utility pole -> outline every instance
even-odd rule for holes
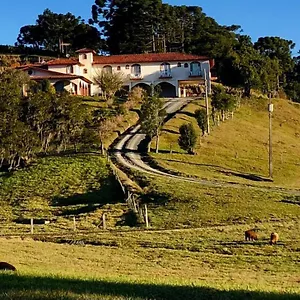
[[[269,99],[268,112],[269,110],[269,176],[272,180],[273,176],[273,163],[272,146],[272,114],[274,109],[273,105],[271,101],[271,96]]]
[[[210,116],[209,109],[208,92],[208,83],[206,70],[205,69],[203,70],[204,74],[205,90],[205,97],[206,107],[207,123],[207,133],[210,134]]]

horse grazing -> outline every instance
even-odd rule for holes
[[[1,270],[8,271],[16,271],[16,268],[12,265],[6,262],[0,262],[0,272]]]
[[[270,238],[270,245],[273,245],[277,243],[279,239],[279,235],[277,233],[273,232],[272,231]]]
[[[253,241],[258,239],[258,237],[254,230],[252,229],[245,231],[245,239],[246,241],[250,240],[248,241]]]

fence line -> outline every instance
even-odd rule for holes
[[[149,226],[148,221],[148,212],[146,206],[144,209],[140,206],[139,195],[131,190],[127,185],[124,185],[118,174],[118,170],[119,170],[112,161],[107,152],[107,160],[109,164],[115,178],[123,192],[124,195],[124,199],[128,206],[130,210],[131,210],[140,218],[138,219],[142,220],[145,224],[147,228]]]

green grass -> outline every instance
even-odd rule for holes
[[[195,230],[163,231],[101,232],[93,234],[72,235],[68,238],[74,241],[81,241],[80,246],[18,239],[0,239],[0,255],[2,259],[15,265],[19,271],[17,275],[0,274],[0,299],[7,299],[203,299],[297,299],[300,293],[299,282],[299,243],[295,224],[283,224],[278,245],[274,246],[268,245],[268,233],[272,228],[267,224],[261,224],[259,235],[260,240],[256,242],[244,242],[243,231],[249,228],[244,225],[224,226],[205,228]]]
[[[275,224],[278,222],[297,222],[300,214],[299,197],[275,192],[262,190],[254,188],[236,187],[213,187],[203,186],[199,184],[170,179],[165,179],[161,177],[153,178],[149,179],[148,192],[143,201],[148,204],[150,220],[153,227],[158,228],[195,228],[205,226],[244,224],[255,227],[254,226],[263,222],[269,222]]]
[[[180,149],[177,143],[180,125],[186,122],[192,122],[197,130],[200,138],[200,131],[193,116],[194,111],[205,103],[201,101],[196,101],[187,106],[183,111],[179,113],[165,125],[160,140],[160,155],[152,154],[153,158],[163,167],[189,176],[193,176],[205,179],[235,182],[253,185],[280,186],[291,188],[300,188],[299,152],[300,140],[300,106],[286,100],[274,99],[273,131],[274,183],[256,181],[257,177],[268,177],[268,125],[267,100],[263,98],[258,98],[242,102],[242,106],[234,115],[233,120],[227,120],[218,126],[213,126],[211,135],[205,137],[198,140],[196,150],[197,155],[189,155]],[[170,148],[174,151],[170,154]]]
[[[261,111],[266,102],[246,103],[235,115],[233,120],[229,120],[213,130],[212,135],[204,139],[195,156],[186,154],[177,147],[178,129],[181,123],[188,121],[195,122],[191,113],[203,103],[195,102],[167,123],[161,141],[161,150],[168,151],[172,142],[173,155],[162,153],[152,156],[163,166],[190,176],[245,184],[234,187],[212,187],[171,179],[140,175],[135,177],[144,187],[143,203],[147,203],[151,230],[129,230],[127,226],[119,230],[101,230],[100,221],[103,212],[107,212],[109,228],[116,229],[128,211],[120,196],[104,159],[94,155],[79,155],[43,158],[29,168],[8,175],[0,174],[0,213],[3,219],[0,228],[7,238],[0,238],[0,261],[6,261],[16,266],[18,270],[17,274],[0,273],[0,299],[66,299],[135,299],[299,299],[300,291],[299,267],[300,255],[299,230],[300,198],[278,191],[262,189],[261,186],[295,188],[299,187],[298,153],[299,139],[297,135],[300,109],[291,103],[277,100],[275,105],[274,128],[275,183],[257,182],[236,175],[250,173],[265,177],[267,173],[266,131],[267,115]],[[55,220],[48,225],[35,226],[35,236],[28,238],[29,226],[10,222],[15,218],[34,216]],[[257,228],[259,240],[255,242],[244,242],[244,231],[251,228]],[[279,243],[274,246],[267,244],[272,231],[279,233]],[[78,232],[72,232],[72,215],[76,215]],[[287,154],[282,156],[282,165],[278,164],[279,150]],[[20,238],[11,237],[16,233],[22,234]]]
[[[109,168],[106,164],[106,160],[98,155],[88,154],[80,154],[76,155],[71,155],[48,157],[38,159],[35,164],[29,167],[10,174],[2,173],[0,177],[0,208],[1,222],[0,227],[1,233],[11,233],[12,230],[18,232],[25,232],[29,230],[28,218],[51,220],[49,225],[36,226],[36,232],[67,230],[72,228],[72,216],[76,215],[78,229],[83,228],[94,229],[99,226],[103,212],[108,212],[112,211],[109,216],[113,225],[122,214],[127,211],[127,206],[123,203],[123,198],[120,190]],[[22,224],[22,219],[27,219],[27,225]],[[19,219],[20,223],[12,222]],[[116,220],[114,214],[119,214]]]

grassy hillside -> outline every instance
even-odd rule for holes
[[[30,167],[11,174],[0,173],[0,213],[1,217],[0,230],[1,233],[24,232],[29,232],[28,218],[51,220],[51,224],[36,226],[36,232],[60,232],[64,230],[71,230],[73,227],[73,216],[76,216],[78,229],[94,229],[99,226],[103,212],[110,211],[110,207],[117,203],[121,203],[114,208],[114,213],[119,212],[118,218],[128,209],[123,202],[123,198],[120,189],[112,176],[104,158],[99,157],[99,155],[85,154],[74,155],[57,157],[47,157],[39,159],[36,163]],[[110,213],[109,218],[115,218]],[[116,220],[111,220],[113,226]]]
[[[257,179],[268,176],[268,116],[267,107],[268,99],[258,98],[242,102],[242,106],[234,115],[233,120],[228,120],[217,126],[213,126],[211,135],[200,139],[200,131],[193,116],[194,111],[204,105],[203,101],[197,101],[191,104],[165,125],[161,138],[160,149],[161,153],[153,156],[160,165],[169,169],[175,170],[189,176],[194,176],[207,179],[237,182],[253,185],[261,185],[282,186],[292,188],[300,188],[300,162],[299,158],[300,136],[300,105],[286,100],[274,99],[273,133],[274,183],[260,183]],[[197,155],[192,156],[184,153],[178,146],[179,126],[186,122],[192,122],[197,130],[199,137],[196,149]],[[171,147],[174,154],[169,154]]]

